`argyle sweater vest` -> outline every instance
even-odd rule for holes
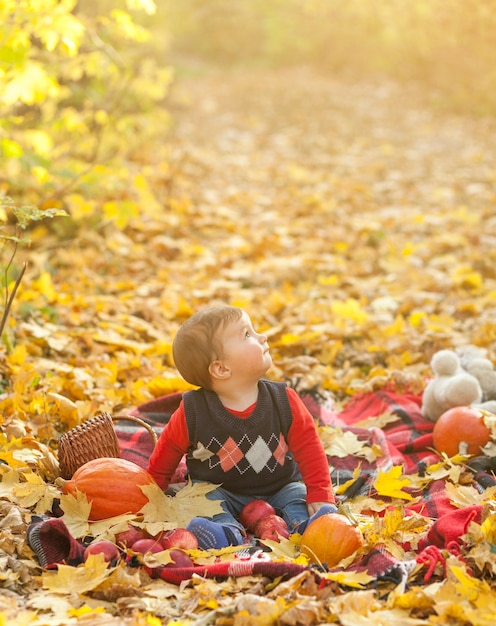
[[[288,449],[287,437],[292,421],[292,414],[285,383],[260,380],[258,400],[252,414],[246,418],[239,418],[228,411],[214,392],[200,389],[185,393],[183,397],[187,428],[192,445],[186,456],[190,478],[217,484],[230,491],[247,496],[271,496],[289,482],[300,479],[297,465]]]

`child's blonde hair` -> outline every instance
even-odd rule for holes
[[[199,311],[186,321],[179,329],[173,342],[172,350],[175,366],[183,378],[189,383],[207,389],[211,389],[211,377],[209,371],[209,366],[213,361],[222,357],[222,345],[217,336],[219,330],[228,324],[239,320],[244,312],[238,307],[225,305],[221,305]]]

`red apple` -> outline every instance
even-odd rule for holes
[[[269,515],[275,515],[275,510],[267,501],[260,499],[255,499],[246,504],[240,513],[239,520],[248,531],[253,532],[257,523],[263,518]]]
[[[161,537],[161,543],[164,549],[176,548],[184,550],[195,550],[199,548],[197,537],[190,531],[184,528],[179,528],[168,531]]]
[[[168,552],[173,562],[167,564],[165,567],[170,568],[178,568],[193,567],[194,564],[191,558],[183,550],[173,549]]]
[[[281,538],[289,539],[290,535],[289,530],[278,527],[273,527],[264,531],[264,532],[258,536],[259,539],[264,540],[268,539],[273,541],[279,543]]]
[[[259,520],[255,526],[255,533],[257,534],[271,527],[276,527],[286,529],[288,528],[285,520],[281,517],[275,514],[271,514],[266,516]]]
[[[115,539],[117,544],[121,545],[125,548],[130,547],[136,542],[141,539],[150,538],[150,536],[144,529],[138,528],[132,525],[129,525],[127,530],[116,534]]]
[[[147,538],[136,541],[132,546],[131,549],[134,552],[142,554],[151,553],[156,553],[161,551],[164,549],[161,544],[161,543],[152,538],[146,539]]]
[[[275,515],[269,515],[260,520],[256,525],[254,532],[255,536],[261,539],[270,539],[275,541],[279,541],[279,537],[289,538],[290,532],[284,519],[274,514]]]
[[[84,552],[84,560],[86,561],[90,554],[103,554],[106,562],[109,562],[120,559],[120,554],[119,550],[115,544],[110,541],[106,540],[98,540],[89,544],[86,548]]]

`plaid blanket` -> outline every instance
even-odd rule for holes
[[[347,499],[362,494],[373,494],[373,484],[378,471],[401,465],[405,475],[419,473],[430,464],[438,462],[439,458],[433,450],[432,430],[435,424],[423,418],[421,411],[421,395],[399,394],[390,388],[372,393],[355,396],[339,413],[321,402],[316,394],[300,394],[303,401],[319,425],[340,428],[354,433],[360,441],[382,452],[374,463],[352,455],[343,458],[329,457],[330,471],[335,488],[352,479],[355,468],[360,464],[360,476],[341,497]],[[429,519],[429,529],[420,541],[415,562],[425,565],[427,571],[426,576],[430,576],[437,562],[442,562],[441,550],[451,549],[459,543],[471,520],[480,521],[482,506],[456,507],[446,493],[445,480],[433,480],[420,492],[411,491],[416,503],[406,507],[406,513],[413,511]],[[145,467],[154,445],[149,432],[133,423],[118,422],[116,429],[123,457]],[[413,564],[401,562],[379,545],[351,568],[359,571],[364,569],[378,580],[386,578],[404,579]],[[173,393],[137,407],[132,414],[146,421],[159,434],[180,402],[182,393]],[[492,459],[479,457],[470,459],[473,470],[473,484],[480,492],[496,483],[494,475],[496,464]],[[379,416],[389,412],[398,418],[382,428],[359,426],[365,419]],[[183,483],[186,479],[186,467],[183,460],[177,470],[172,482]]]

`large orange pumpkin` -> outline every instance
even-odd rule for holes
[[[490,438],[491,432],[484,422],[485,411],[475,408],[467,406],[458,406],[450,409],[443,413],[435,424],[433,431],[433,442],[434,446],[439,452],[443,452],[451,457],[459,453],[459,452],[473,455],[477,454],[481,454],[481,448],[487,444]]]
[[[64,493],[76,496],[77,491],[83,492],[91,503],[90,520],[99,520],[127,513],[136,513],[149,501],[139,485],[153,484],[155,481],[147,471],[131,461],[119,458],[111,458],[103,457],[89,461],[76,470],[71,479],[63,483],[62,489]]]
[[[318,563],[325,563],[330,567],[334,567],[343,559],[349,556],[362,546],[364,541],[361,531],[345,516],[337,513],[329,513],[321,516],[308,525],[301,538],[301,551],[308,556],[311,562]]]

